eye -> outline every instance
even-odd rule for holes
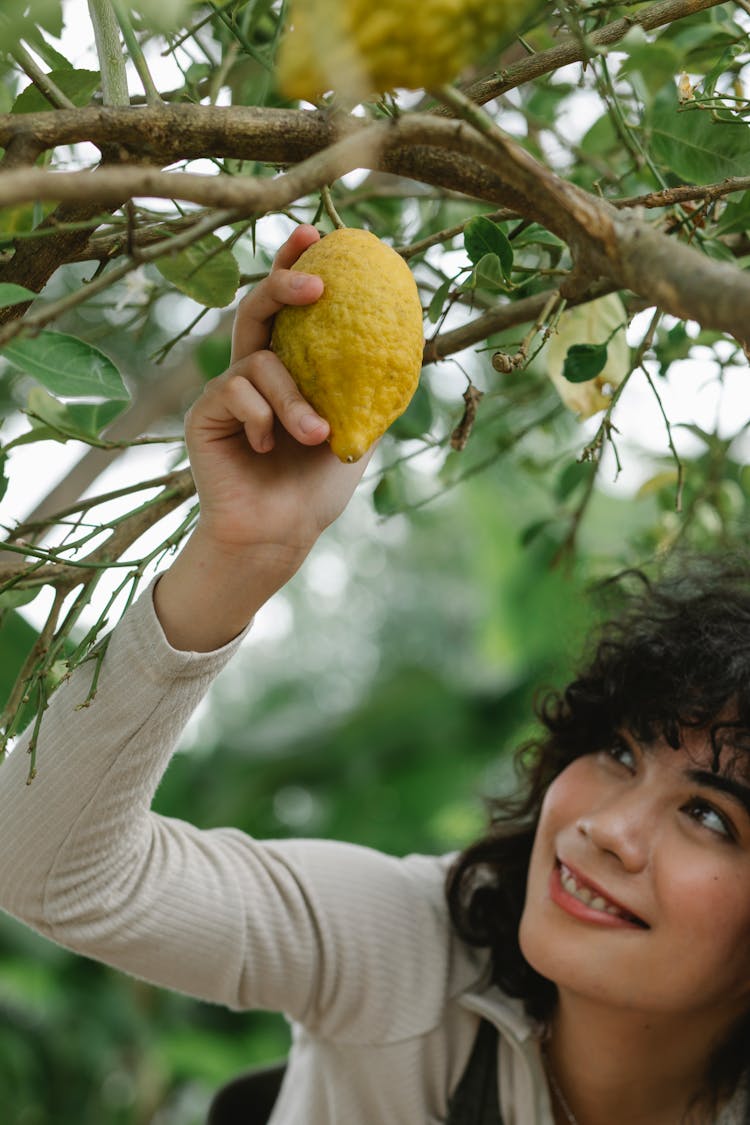
[[[634,750],[623,738],[615,738],[610,746],[606,748],[603,752],[608,758],[623,766],[627,770],[632,772],[636,769],[637,763],[636,755]]]
[[[693,820],[700,825],[715,834],[730,840],[737,840],[737,833],[731,821],[725,814],[701,797],[693,797],[683,807],[683,811]]]

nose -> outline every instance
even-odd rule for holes
[[[649,805],[641,793],[634,792],[629,794],[620,793],[615,797],[611,797],[579,817],[576,822],[576,830],[595,848],[614,857],[625,870],[633,873],[643,870],[648,862],[654,835],[654,824]]]

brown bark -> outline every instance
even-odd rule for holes
[[[628,288],[665,311],[746,339],[750,304],[750,277],[736,267],[715,261],[564,180],[531,156],[519,143],[495,129],[486,137],[464,122],[411,114],[393,122],[365,125],[349,117],[335,126],[340,139],[330,143],[332,125],[315,114],[296,114],[297,132],[291,146],[298,152],[302,134],[330,141],[284,174],[276,177],[200,176],[131,165],[80,173],[57,173],[36,169],[14,170],[0,176],[0,205],[31,199],[79,200],[82,192],[91,203],[113,206],[126,195],[178,198],[212,208],[229,208],[243,216],[281,209],[353,169],[363,167],[394,172],[509,207],[531,220],[540,222],[568,243],[575,261],[576,287],[585,287],[600,277],[618,288]],[[242,155],[245,144],[252,142],[256,160],[267,160],[283,146],[288,111],[255,111],[245,115],[246,133],[234,130],[234,155]],[[201,125],[197,133],[216,142],[230,143],[227,129],[236,111],[180,107],[132,112],[131,123],[149,114],[154,128],[149,137],[162,137],[166,122],[192,118]],[[71,112],[80,130],[81,122],[100,128],[107,113],[122,114],[120,110]],[[175,125],[171,144],[178,144],[179,128]],[[265,117],[266,132],[259,127]]]

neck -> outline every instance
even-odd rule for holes
[[[699,1102],[690,1114],[711,1051],[727,1032],[728,1028],[706,1030],[705,1019],[653,1017],[642,1012],[616,1011],[579,996],[561,994],[551,1025],[546,1061],[579,1125],[674,1125],[678,1122],[702,1124],[710,1119]],[[556,1119],[564,1125],[569,1121],[561,1104],[555,1106]]]

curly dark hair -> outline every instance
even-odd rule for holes
[[[713,748],[714,769],[725,752],[741,763],[745,754],[750,773],[750,558],[719,559],[705,556],[678,559],[656,580],[637,570],[626,571],[598,588],[609,616],[591,637],[574,679],[561,691],[549,691],[535,706],[541,733],[516,751],[515,763],[520,785],[516,795],[490,801],[490,831],[456,858],[448,875],[446,891],[453,927],[466,942],[491,949],[494,981],[509,995],[523,999],[528,1015],[542,1021],[549,1019],[556,1001],[556,986],[529,966],[519,947],[518,931],[525,898],[529,862],[543,798],[551,782],[575,759],[608,746],[622,728],[644,743],[660,738],[677,748],[684,728],[706,730]],[[716,1098],[734,1090],[747,1066],[750,1014],[732,1036],[732,1048],[724,1048],[712,1062],[706,1083]]]

